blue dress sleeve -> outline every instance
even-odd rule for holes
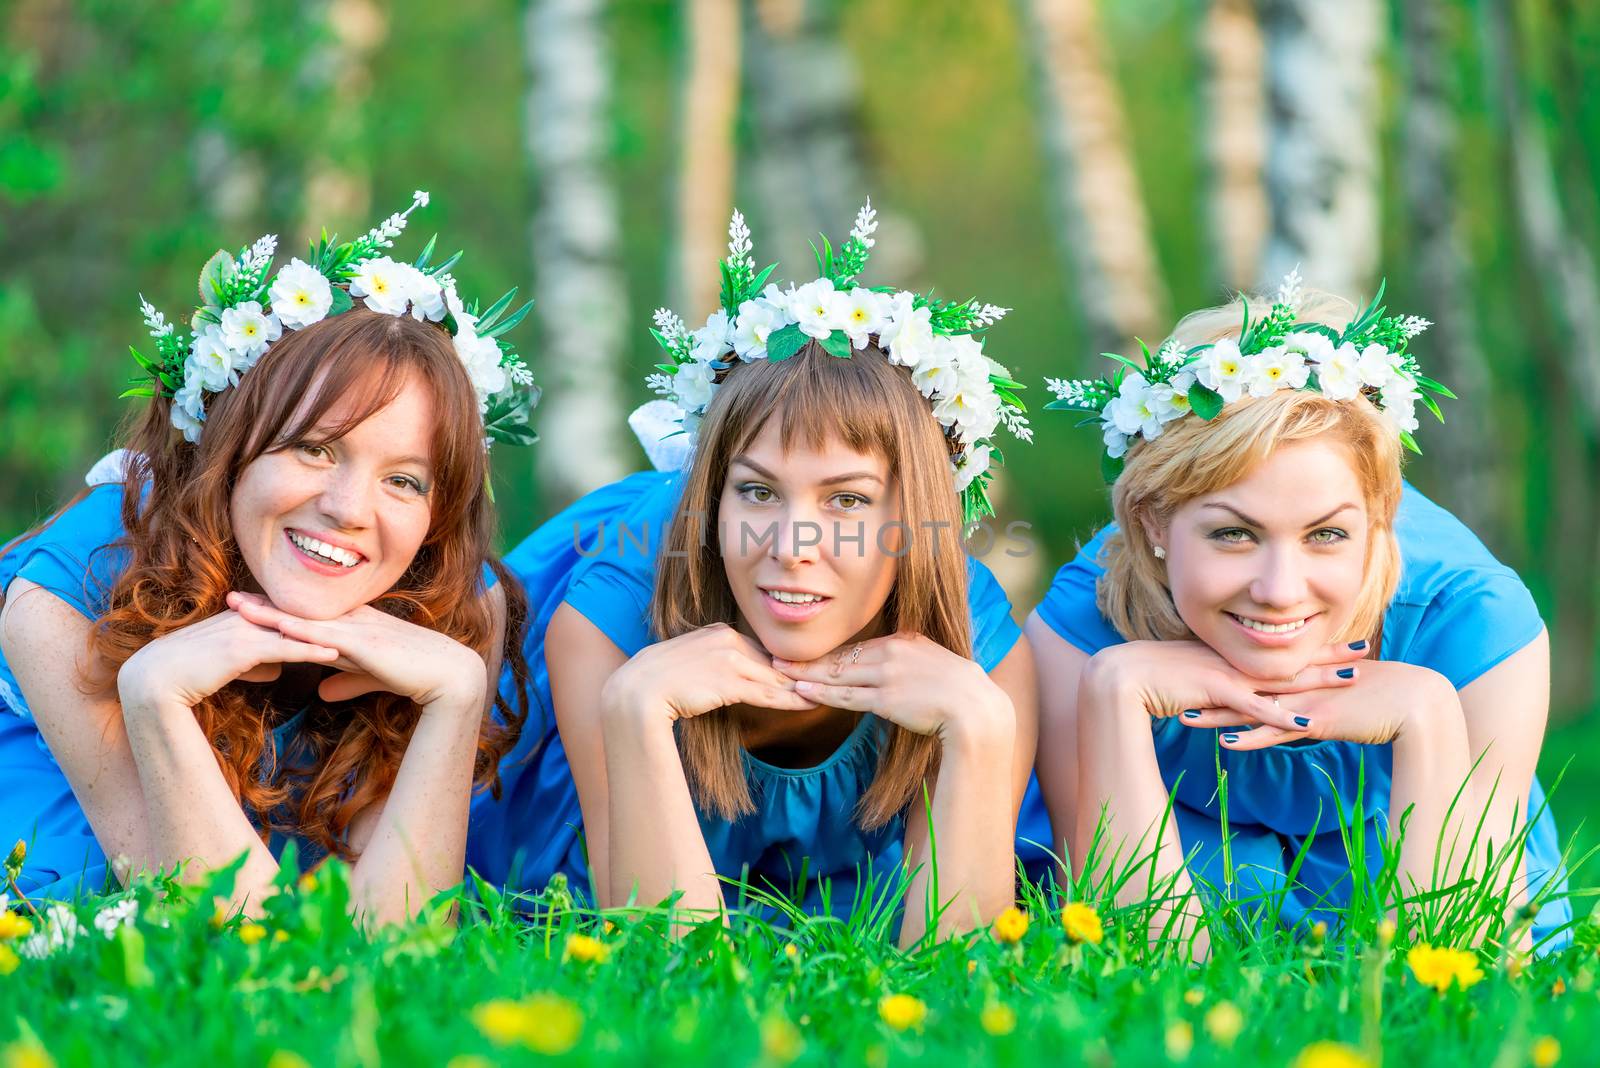
[[[16,578],[26,579],[65,601],[91,620],[99,617],[108,605],[111,589],[126,560],[126,552],[107,548],[124,534],[120,514],[124,487],[120,484],[107,484],[96,487],[56,518],[45,529],[11,547],[0,560],[0,590]]]
[[[1526,586],[1509,570],[1497,569],[1463,573],[1431,599],[1415,622],[1415,630],[1392,644],[1386,633],[1384,657],[1428,667],[1443,674],[1459,691],[1537,638],[1545,625]]]
[[[588,554],[577,563],[564,599],[603,633],[629,658],[656,640],[650,626],[650,602],[654,587],[657,558],[678,504],[682,484],[675,473],[644,472],[593,494],[596,501],[593,510],[599,517]],[[622,507],[606,514],[606,501],[614,496]]]
[[[1081,548],[1076,556],[1059,569],[1045,597],[1036,610],[1041,619],[1062,638],[1090,656],[1108,646],[1119,644],[1125,640],[1102,615],[1097,604],[1097,583],[1104,570],[1097,561],[1106,538],[1116,530],[1115,524],[1109,524]]]
[[[981,561],[968,556],[968,595],[972,624],[973,657],[986,672],[991,671],[1008,655],[1022,633],[1011,614],[1011,604],[999,582]]]

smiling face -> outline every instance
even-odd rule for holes
[[[273,604],[287,612],[310,619],[333,619],[388,592],[409,568],[430,529],[433,470],[431,434],[435,419],[432,393],[411,374],[393,400],[335,440],[325,440],[315,430],[337,427],[352,416],[354,399],[334,404],[307,439],[259,456],[242,468],[229,506],[236,542],[251,576]]]
[[[1351,621],[1364,586],[1370,512],[1346,448],[1325,436],[1288,444],[1276,450],[1243,479],[1219,491],[1201,495],[1177,508],[1165,530],[1147,529],[1152,543],[1165,549],[1169,587],[1179,615],[1193,633],[1243,673],[1261,679],[1291,678]]]
[[[722,562],[739,614],[739,626],[775,656],[802,662],[822,656],[847,642],[875,635],[895,580],[901,541],[899,494],[884,457],[857,452],[835,441],[815,449],[797,443],[786,453],[780,438],[779,420],[774,417],[730,464],[718,507]]]

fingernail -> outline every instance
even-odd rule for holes
[[[1236,733],[1224,733],[1222,736],[1222,740],[1226,743],[1232,744],[1237,742],[1240,736]]]
[[[1337,676],[1344,679],[1352,679],[1355,675],[1355,669],[1352,667],[1337,669]]]
[[[796,680],[794,683],[794,687],[797,692],[805,692],[809,690],[812,685],[810,682],[803,680]]]
[[[1295,725],[1302,727],[1309,727],[1310,723],[1310,719],[1305,716],[1296,715],[1294,718]]]
[[[1360,640],[1349,643],[1348,648],[1352,651],[1362,651],[1367,648],[1368,644],[1366,640]]]
[[[1192,719],[1196,719],[1201,716],[1201,712],[1195,708],[1183,711],[1182,715],[1187,718]]]

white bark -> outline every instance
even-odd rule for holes
[[[620,205],[609,165],[610,110],[613,69],[605,34],[603,0],[529,0],[525,22],[525,50],[532,80],[527,98],[526,142],[538,188],[530,234],[535,272],[535,318],[540,331],[535,370],[544,391],[536,422],[542,439],[535,449],[545,495],[551,503],[561,503],[628,474],[638,463],[624,436],[624,397],[636,394],[620,381],[627,331],[631,329],[622,268]]]
[[[388,34],[388,17],[374,0],[335,0],[327,6],[327,17],[332,34],[328,46],[308,56],[308,65],[318,68],[316,75],[331,84],[328,119],[317,139],[319,154],[310,164],[303,209],[302,231],[309,235],[339,219],[360,225],[371,216],[371,176],[352,149],[360,135],[372,84],[371,58]]]
[[[1040,90],[1039,116],[1054,168],[1051,191],[1062,223],[1060,243],[1069,260],[1092,336],[1090,352],[1123,350],[1133,336],[1157,340],[1168,326],[1165,294],[1131,152],[1126,120],[1093,0],[1028,0],[1029,26]]]
[[[1272,216],[1261,284],[1271,287],[1297,264],[1308,286],[1357,300],[1372,291],[1378,261],[1380,212],[1377,72],[1382,10],[1377,0],[1264,0],[1262,22],[1266,44],[1269,121],[1267,183]]]
[[[1206,12],[1201,41],[1205,72],[1205,144],[1210,181],[1208,215],[1216,278],[1232,290],[1248,290],[1259,280],[1270,214],[1263,176],[1266,153],[1265,50],[1253,0],[1211,0]]]
[[[678,191],[678,255],[674,307],[696,325],[718,305],[720,282],[715,265],[725,252],[727,225],[733,203],[735,164],[735,125],[738,113],[740,78],[740,24],[738,0],[689,0],[686,8],[690,64],[683,92]]]

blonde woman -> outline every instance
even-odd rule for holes
[[[1301,298],[1291,284],[1253,321],[1240,304],[1191,315],[1141,373],[1126,371],[1117,382],[1052,383],[1062,406],[1101,414],[1116,520],[1064,567],[1025,628],[1041,657],[1042,714],[1039,775],[1055,826],[1081,869],[1099,820],[1106,819],[1102,848],[1156,852],[1155,871],[1186,891],[1192,874],[1234,897],[1280,891],[1285,924],[1337,918],[1360,880],[1379,871],[1379,835],[1405,831],[1397,875],[1406,894],[1454,881],[1475,845],[1505,847],[1534,814],[1519,872],[1515,857],[1497,876],[1512,885],[1508,914],[1554,879],[1533,926],[1534,938],[1556,937],[1570,920],[1555,830],[1534,772],[1547,713],[1548,651],[1544,628],[1525,586],[1458,521],[1401,480],[1401,461],[1422,392],[1446,393],[1420,373],[1408,342],[1425,324],[1324,297]],[[1364,834],[1367,871],[1353,873],[1340,818]]]

